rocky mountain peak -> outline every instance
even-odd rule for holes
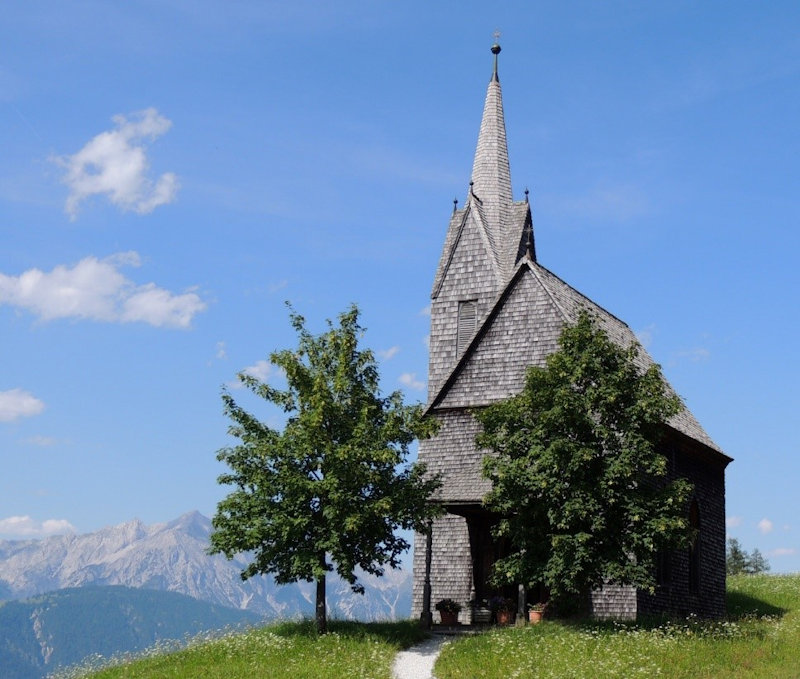
[[[0,599],[23,599],[64,588],[91,585],[116,585],[178,592],[212,603],[250,611],[269,617],[293,617],[313,614],[313,585],[304,582],[278,587],[270,577],[255,577],[243,582],[239,574],[248,563],[243,556],[229,561],[222,555],[207,555],[211,529],[211,520],[194,510],[166,523],[147,525],[137,519],[82,535],[54,536],[40,540],[0,541]],[[343,618],[368,620],[402,618],[410,614],[411,580],[408,571],[396,571],[379,578],[366,574],[358,576],[368,592],[363,596],[352,593],[346,582],[330,577],[328,583],[328,603],[331,615]]]

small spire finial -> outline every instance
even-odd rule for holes
[[[457,197],[453,199],[453,213],[455,213],[457,211],[458,199]]]
[[[526,228],[526,238],[525,253],[528,258],[535,261],[535,255],[533,251],[532,234],[532,226],[528,225]]]
[[[491,52],[493,53],[494,57],[494,66],[493,77],[495,80],[499,80],[498,71],[498,55],[501,51],[501,47],[498,42],[501,35],[500,30],[495,30],[493,36],[494,38],[494,42],[491,48]]]
[[[529,203],[529,189],[526,187],[524,191],[525,197],[525,202],[528,203]]]

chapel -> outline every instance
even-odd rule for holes
[[[637,340],[630,327],[540,264],[537,254],[528,191],[522,201],[513,198],[498,61],[501,46],[493,44],[494,65],[487,91],[466,201],[451,214],[432,288],[427,410],[441,422],[437,436],[420,442],[419,459],[444,482],[435,499],[446,512],[432,524],[431,536],[415,535],[412,615],[432,611],[434,623],[439,619],[432,606],[442,598],[451,598],[463,605],[458,622],[472,623],[476,603],[498,594],[518,598],[520,614],[524,609],[524,587],[499,592],[488,583],[489,570],[504,548],[490,534],[496,519],[481,505],[490,483],[482,475],[482,459],[486,453],[475,446],[479,429],[473,411],[521,391],[528,365],[544,366],[546,356],[555,351],[563,326],[576,322],[581,309],[588,310],[611,339],[626,347]],[[690,549],[661,556],[655,594],[612,584],[592,593],[589,609],[597,617],[635,618],[642,614],[673,613],[717,617],[725,614],[725,469],[731,459],[717,446],[686,407],[668,422],[659,450],[667,457],[670,477],[685,477],[694,485],[694,495],[686,512],[698,535]],[[642,348],[638,356],[643,368],[653,361]]]

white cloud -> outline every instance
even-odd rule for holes
[[[259,360],[253,365],[245,368],[242,372],[255,378],[265,383],[275,372],[274,366],[266,360]]]
[[[794,548],[776,548],[778,549],[771,550],[768,554],[768,556],[773,557],[789,556],[797,553],[797,550]]]
[[[399,376],[398,381],[405,386],[411,389],[418,390],[423,390],[425,387],[425,383],[420,381],[416,379],[416,373],[404,373]]]
[[[39,414],[44,410],[45,404],[30,393],[18,388],[5,391],[0,391],[0,421],[5,422],[13,421],[21,417],[27,417]]]
[[[736,516],[730,516],[726,518],[726,528],[733,528],[738,527],[742,525],[742,517]]]
[[[7,304],[29,310],[45,321],[60,318],[78,318],[112,322],[144,322],[154,326],[189,327],[194,315],[206,309],[207,305],[195,292],[190,291],[176,295],[151,283],[137,285],[118,270],[123,266],[140,266],[140,257],[135,251],[116,254],[102,260],[90,255],[71,267],[60,264],[48,273],[33,268],[17,276],[8,276],[0,273],[0,304]]]
[[[426,349],[430,349],[430,335],[428,334],[422,338],[422,341]]]
[[[383,360],[389,360],[395,356],[400,350],[399,346],[393,346],[388,349],[377,351],[377,356]]]
[[[76,532],[76,530],[70,522],[64,519],[48,519],[41,522],[37,521],[26,515],[27,516],[14,516],[3,519],[0,519],[0,534],[21,537],[39,537],[64,533]]]
[[[772,521],[766,518],[764,518],[758,522],[757,526],[759,531],[763,534],[767,534],[773,531],[774,525]]]
[[[70,191],[64,208],[71,219],[75,220],[81,202],[93,195],[106,195],[111,202],[124,210],[131,210],[140,214],[150,213],[157,206],[173,202],[179,187],[177,176],[170,172],[162,174],[155,183],[147,176],[149,165],[145,152],[144,142],[154,140],[168,131],[172,124],[153,107],[130,114],[129,118],[123,115],[117,115],[112,118],[117,128],[97,135],[75,154],[58,157],[53,160],[67,170],[63,179]]]
[[[424,307],[420,310],[419,314],[423,316],[430,316],[431,314],[431,306],[430,304],[425,307]]]
[[[241,373],[254,377],[262,382],[268,382],[271,378],[284,375],[283,369],[275,366],[266,360],[259,360],[254,364],[243,369]],[[241,381],[237,380],[227,383],[228,388],[237,389],[245,388]]]

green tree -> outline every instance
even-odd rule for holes
[[[729,538],[727,543],[726,556],[726,575],[754,574],[765,572],[770,570],[770,565],[768,561],[756,547],[750,554],[743,549],[737,538]]]
[[[655,364],[643,370],[637,363],[638,345],[624,349],[612,341],[588,312],[582,311],[576,324],[562,330],[558,350],[547,358],[546,367],[529,367],[523,392],[475,413],[484,428],[477,443],[493,452],[484,459],[484,473],[493,483],[484,503],[501,517],[494,534],[510,543],[510,553],[496,562],[493,575],[496,584],[545,584],[555,602],[582,596],[605,583],[630,584],[651,590],[655,587],[655,565],[659,551],[689,546],[692,535],[686,508],[693,487],[684,479],[667,481],[667,460],[656,448],[666,420],[683,408],[679,398],[672,394]]]
[[[729,575],[735,575],[747,572],[748,560],[748,554],[741,546],[738,539],[734,538],[728,538],[726,554],[726,573]]]
[[[213,522],[210,551],[231,557],[242,552],[252,553],[252,561],[242,573],[243,580],[258,574],[273,574],[277,583],[316,581],[316,622],[319,633],[327,632],[325,597],[326,574],[334,570],[357,592],[364,593],[355,570],[381,575],[387,567],[398,568],[400,555],[409,548],[409,542],[395,532],[399,529],[424,530],[439,510],[428,501],[440,481],[425,474],[424,465],[407,463],[409,444],[434,433],[435,421],[423,415],[422,405],[406,406],[399,391],[382,398],[379,391],[379,373],[372,352],[357,347],[363,331],[358,321],[359,310],[354,306],[340,316],[338,328],[328,321],[328,331],[316,336],[307,331],[303,317],[291,310],[290,320],[299,337],[298,349],[273,352],[269,360],[285,374],[287,389],[278,389],[242,372],[237,378],[256,395],[281,408],[289,417],[280,432],[243,409],[225,389],[222,395],[225,413],[233,420],[228,432],[241,442],[219,451],[217,457],[232,469],[218,478],[220,483],[235,487],[219,504]]]

